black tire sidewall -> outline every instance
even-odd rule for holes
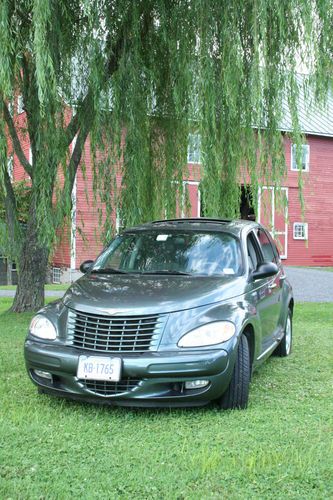
[[[250,351],[247,336],[242,334],[239,341],[237,349],[237,354],[233,370],[233,373],[228,387],[222,396],[219,401],[220,408],[225,409],[243,409],[247,407],[251,372],[250,355]]]

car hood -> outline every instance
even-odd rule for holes
[[[81,278],[69,288],[63,299],[66,306],[77,310],[89,312],[99,312],[105,314],[134,315],[164,313],[179,311],[231,299],[244,293],[244,277],[206,277],[176,276],[108,275],[101,275],[87,274]]]

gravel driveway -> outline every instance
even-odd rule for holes
[[[295,301],[304,302],[333,302],[333,272],[309,268],[284,267],[290,281],[293,287]],[[45,292],[47,297],[62,297],[65,292],[63,291],[48,291]],[[12,290],[0,290],[0,296],[14,297],[16,291]]]
[[[289,280],[293,287],[295,301],[304,302],[333,302],[333,272],[310,268],[284,267]]]

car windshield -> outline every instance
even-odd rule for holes
[[[242,271],[242,264],[240,248],[238,240],[228,233],[218,232],[172,231],[166,232],[155,230],[148,230],[122,234],[115,238],[110,245],[97,259],[92,269],[92,273],[123,273],[199,275],[204,276],[228,276],[240,275]]]

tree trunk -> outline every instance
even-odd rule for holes
[[[7,267],[7,285],[12,285],[12,261],[8,258],[6,259]]]
[[[44,287],[46,279],[49,253],[49,248],[39,243],[38,232],[35,215],[30,212],[30,218],[28,222],[18,264],[18,283],[15,298],[11,310],[14,312],[37,311],[44,306]]]

